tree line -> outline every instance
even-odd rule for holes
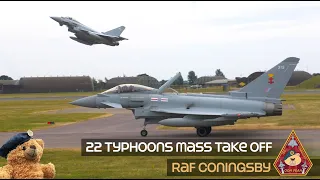
[[[108,80],[105,76],[105,78],[104,80],[92,78],[93,85],[95,90],[100,90],[105,88]],[[188,76],[187,84],[191,85],[195,85],[196,83],[197,78],[198,78],[194,71],[189,71]],[[181,76],[172,84],[175,85],[183,85],[185,84],[184,80],[182,76]],[[220,69],[218,69],[215,71],[215,75],[218,76],[220,76],[225,77],[223,73]],[[13,80],[12,78],[6,75],[2,75],[1,77],[0,75],[0,80]],[[137,75],[138,77],[141,76],[150,76],[148,75],[144,73],[145,74],[141,74]],[[166,81],[167,80],[163,80],[159,82],[161,85],[165,83]],[[122,76],[125,77],[125,75]]]

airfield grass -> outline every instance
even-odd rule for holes
[[[316,88],[317,85],[320,85],[320,76],[313,76],[313,77],[305,81],[304,81],[300,84],[296,86],[297,88],[312,89]]]
[[[25,93],[7,94],[0,94],[0,98],[26,98],[43,97],[58,97],[75,96],[88,96],[93,95],[98,93],[100,92],[55,92],[53,93]]]
[[[59,114],[46,114],[46,111],[53,110],[59,110],[69,108],[75,108],[75,106],[69,104],[70,100],[58,100],[42,101],[0,101],[0,132],[25,131],[29,129],[36,130],[41,128],[45,128],[58,126],[72,123],[95,118],[108,115],[104,113],[81,113]],[[55,125],[48,125],[47,122],[55,122]]]
[[[194,157],[187,157],[151,156],[102,156],[89,157],[81,156],[80,150],[76,149],[45,149],[44,154],[40,162],[44,164],[51,162],[56,166],[56,179],[73,179],[88,178],[92,179],[97,178],[110,178],[114,179],[133,178],[146,178],[150,179],[155,178],[186,178],[191,179],[206,178],[228,178],[226,177],[209,176],[179,177],[167,176],[166,172],[167,164],[166,159],[181,159],[196,158]],[[241,157],[237,156],[227,157],[197,157],[197,159],[212,159],[210,158],[218,159],[233,158],[231,159],[255,158],[253,157]],[[6,160],[2,158],[0,160],[0,167],[6,165]],[[281,178],[279,177],[266,177],[261,176],[261,178],[269,179],[272,178]],[[246,179],[251,178],[248,176],[239,177],[239,176],[235,178],[242,178]],[[312,159],[319,159],[319,157],[309,157]],[[259,159],[267,158],[269,157],[262,157]],[[316,179],[320,177],[312,177]],[[256,177],[250,177],[253,178],[258,178]]]
[[[244,129],[304,129],[320,129],[320,113],[319,109],[320,105],[320,94],[285,94],[280,98],[287,100],[283,102],[284,106],[291,106],[295,109],[283,109],[283,116],[264,117],[257,119],[258,118],[241,119],[236,122],[235,125],[231,125],[212,127],[216,130],[221,130]],[[177,127],[159,126],[158,129],[187,129],[194,130],[194,127]]]

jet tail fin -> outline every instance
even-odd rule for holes
[[[158,89],[158,94],[160,94],[164,92],[165,90],[166,89],[170,87],[173,82],[175,82],[178,78],[179,76],[180,78],[181,74],[179,71],[178,73],[164,84]]]
[[[288,57],[280,63],[257,78],[238,91],[239,92],[246,93],[247,97],[263,97],[279,99],[284,90],[284,89],[292,75],[293,72],[299,62],[300,59],[295,57]]]
[[[109,31],[105,32],[103,32],[104,34],[114,36],[120,36],[125,29],[125,26],[122,26],[118,27]]]

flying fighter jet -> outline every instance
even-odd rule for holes
[[[234,125],[239,119],[256,118],[272,116],[282,116],[282,101],[280,97],[295,68],[299,62],[299,58],[293,57],[289,57],[248,84],[244,87],[237,91],[230,91],[228,95],[189,94],[169,93],[164,92],[182,74],[178,73],[158,89],[135,84],[123,84],[112,88],[99,94],[83,98],[70,102],[71,104],[91,108],[124,108],[132,110],[136,119],[144,119],[144,127],[140,134],[147,137],[148,131],[145,129],[147,124],[159,124],[167,126],[184,127],[195,127],[198,136],[202,137],[206,136],[211,132],[212,126],[230,125]]]
[[[73,18],[69,17],[50,17],[54,20],[57,21],[60,25],[61,26],[65,25],[68,27],[68,31],[74,33],[76,37],[74,37],[70,36],[71,39],[78,42],[86,45],[103,44],[111,46],[118,46],[120,41],[125,40],[129,40],[126,38],[124,38],[120,36],[125,29],[124,25],[106,32],[99,32],[92,29],[84,25],[78,21]]]

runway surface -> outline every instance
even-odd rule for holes
[[[82,98],[87,96],[70,96],[52,97],[27,97],[19,98],[15,97],[13,98],[9,98],[1,97],[1,94],[0,96],[0,101],[13,101],[30,100],[61,100],[66,99],[73,100]],[[320,94],[320,90],[307,90],[305,91],[286,91],[282,94]],[[224,95],[229,93],[203,93],[206,94],[217,94]]]
[[[141,137],[140,132],[142,130],[143,120],[135,120],[131,112],[131,111],[123,109],[99,109],[83,108],[79,108],[62,110],[56,113],[88,112],[107,112],[115,115],[109,117],[86,121],[68,125],[41,130],[34,131],[34,138],[39,138],[44,139],[46,148],[80,148],[81,144],[81,139],[158,139],[197,139],[201,138],[197,136],[195,130],[160,130],[155,128],[159,125],[147,125],[148,135],[147,137]],[[212,139],[216,140],[231,139],[237,140],[256,139],[262,140],[263,139],[268,140],[273,139],[280,140],[284,143],[291,131],[292,130],[219,130],[215,131],[213,126],[213,129],[210,135],[200,139]],[[320,135],[320,130],[296,130],[297,135],[307,149],[309,154],[320,156],[320,152],[318,150],[320,146],[318,138]],[[15,134],[10,132],[11,133],[0,133],[0,144],[4,144],[9,138]]]

